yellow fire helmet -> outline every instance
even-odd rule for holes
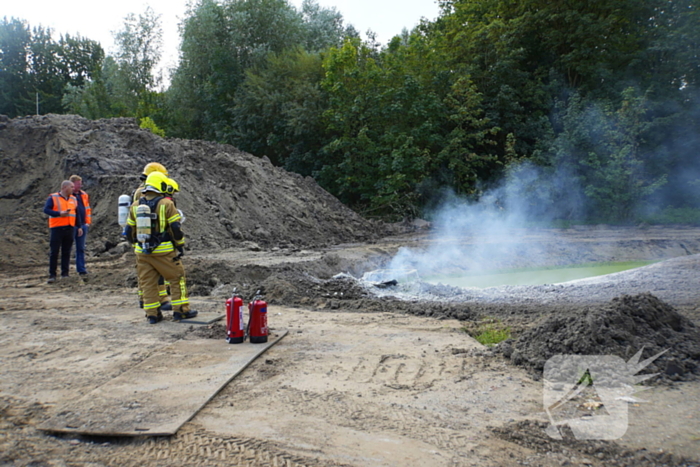
[[[167,176],[162,173],[158,171],[154,171],[149,174],[145,182],[144,192],[149,191],[153,191],[159,193],[166,193],[171,181]]]
[[[172,195],[179,192],[179,185],[174,179],[170,178],[168,180],[168,185],[166,188],[166,194]]]
[[[155,162],[151,162],[146,165],[143,170],[141,177],[142,180],[145,180],[151,173],[155,172],[159,172],[168,177],[168,172],[166,168],[162,164]]]

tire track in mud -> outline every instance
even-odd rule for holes
[[[44,407],[40,404],[9,398],[0,401],[0,465],[37,465],[141,467],[145,465],[176,467],[204,466],[209,467],[341,467],[345,465],[291,453],[275,443],[253,438],[214,435],[193,425],[184,427],[179,433],[171,437],[136,438],[81,437],[48,435],[34,429],[33,425],[40,422]]]
[[[426,417],[426,412],[394,403],[386,404],[365,401],[355,402],[354,397],[347,394],[335,391],[322,394],[310,391],[283,386],[278,397],[288,409],[296,414],[321,419],[332,424],[367,433],[376,432],[387,432],[411,439],[415,439],[440,449],[461,450],[470,446],[471,442],[469,438],[464,432],[465,424],[447,420],[438,414],[430,414]]]
[[[135,459],[129,455],[134,461],[129,465],[140,466],[145,462],[152,466],[154,461],[163,465],[202,466],[243,466],[256,467],[260,466],[285,467],[340,467],[341,464],[310,458],[289,453],[274,443],[252,438],[218,436],[204,431],[186,428],[175,436],[168,438],[156,438],[145,441],[139,450],[140,459]],[[126,465],[116,462],[109,465]]]

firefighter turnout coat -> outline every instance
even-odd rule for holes
[[[170,283],[173,312],[187,313],[189,309],[189,303],[186,286],[185,273],[178,250],[182,250],[185,239],[178,227],[181,217],[172,200],[159,193],[147,191],[141,198],[132,204],[127,222],[127,239],[134,244],[134,250],[136,254],[139,285],[143,291],[143,307],[147,316],[156,316],[159,312],[160,301],[158,286],[158,281],[161,276]],[[151,222],[151,234],[155,242],[137,242],[137,208],[146,201],[153,206],[150,211],[155,214]]]

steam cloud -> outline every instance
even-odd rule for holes
[[[564,247],[564,240],[551,235],[542,242],[543,236],[548,234],[536,226],[579,208],[581,201],[580,191],[570,176],[562,171],[548,174],[528,162],[510,169],[501,184],[484,192],[477,203],[450,193],[432,216],[433,228],[425,249],[401,248],[387,267],[394,272],[416,270],[421,277],[446,274],[469,273],[520,266],[540,266],[552,264],[554,255]],[[528,242],[528,236],[533,229],[538,229],[538,242]],[[562,192],[569,193],[569,197],[561,197]]]
[[[700,222],[700,163],[694,155],[700,145],[700,138],[696,131],[690,131],[700,118],[700,105],[696,105],[687,122],[676,128],[669,128],[648,151],[630,155],[621,134],[607,134],[605,129],[618,127],[615,118],[606,114],[594,103],[583,109],[571,128],[587,142],[580,149],[566,132],[561,133],[553,146],[550,161],[556,168],[545,168],[526,162],[510,166],[500,184],[484,191],[476,203],[449,193],[440,207],[428,218],[433,221],[433,229],[426,248],[401,248],[387,267],[396,271],[416,270],[421,277],[448,274],[480,273],[484,271],[522,267],[569,265],[564,255],[571,246],[563,236],[537,226],[551,226],[551,220],[594,221],[609,218],[611,214],[625,216],[627,221]],[[591,150],[603,164],[594,175],[583,160]],[[538,241],[527,239],[534,228],[538,230]],[[614,251],[609,251],[606,259],[596,258],[605,261],[614,260]],[[631,177],[623,170],[636,170],[637,177]],[[649,187],[646,194],[639,186],[642,182]],[[697,104],[700,98],[693,94],[692,101]],[[658,115],[648,115],[653,123]],[[657,133],[665,128],[660,123]],[[622,156],[630,159],[620,162]]]

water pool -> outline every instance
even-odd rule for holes
[[[555,268],[522,269],[506,271],[498,271],[476,274],[432,276],[424,278],[426,282],[434,284],[440,283],[460,287],[471,287],[482,288],[509,285],[531,285],[554,284],[580,279],[610,274],[652,264],[654,261],[634,261],[630,262],[600,263],[596,264],[574,265],[567,267]]]

